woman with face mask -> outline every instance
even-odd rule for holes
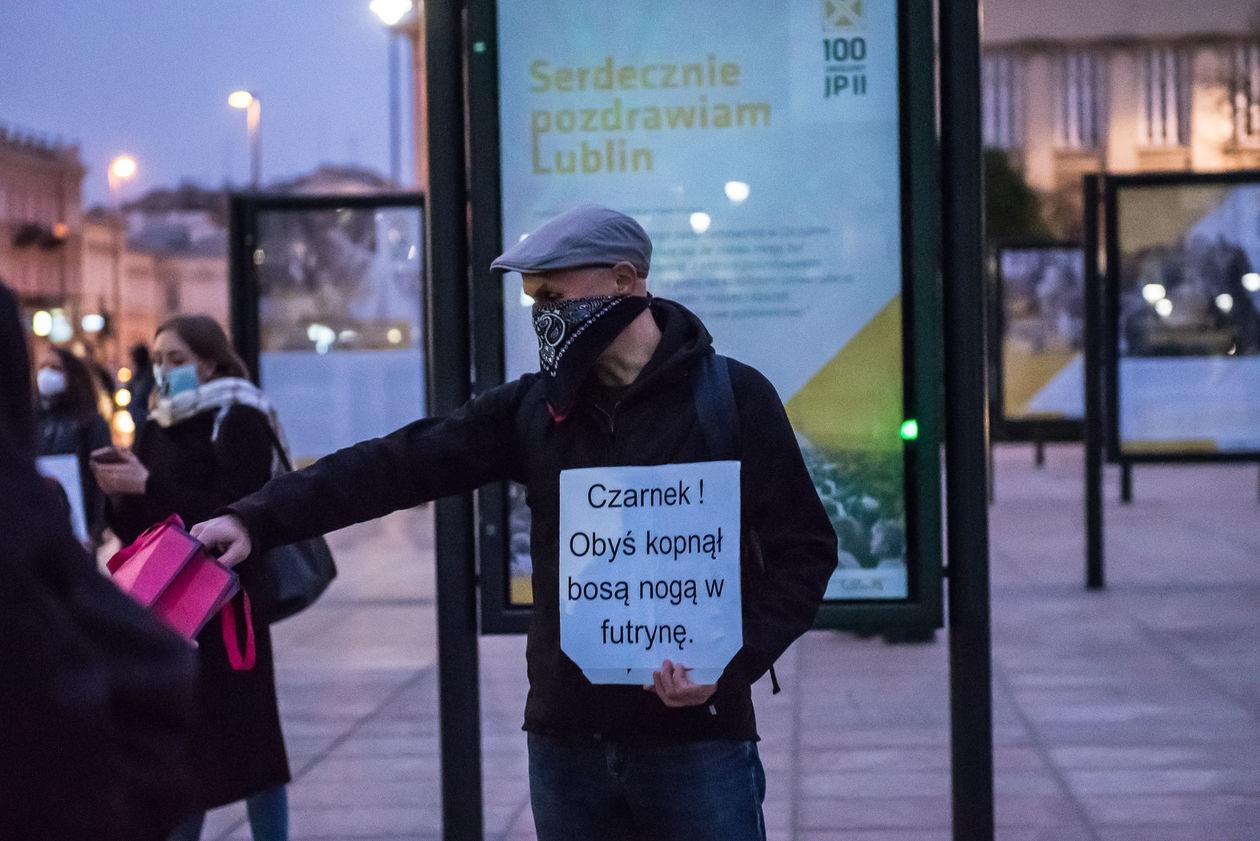
[[[125,545],[149,527],[175,512],[189,526],[211,516],[217,509],[261,487],[271,476],[284,440],[276,415],[265,395],[247,379],[247,371],[219,324],[207,315],[173,317],[157,330],[152,351],[156,387],[148,420],[138,429],[134,451],[108,450],[94,455],[92,467],[108,499],[106,519]],[[200,722],[192,744],[200,791],[200,808],[172,837],[173,841],[195,841],[200,835],[205,810],[245,799],[254,841],[287,840],[287,785],[290,775],[276,701],[272,647],[267,623],[254,619],[256,663],[250,671],[234,671],[228,661],[219,622],[211,620],[198,638]],[[236,567],[246,591],[250,590],[254,558]],[[232,601],[241,625],[242,599]]]
[[[100,545],[105,525],[103,498],[89,466],[89,453],[111,443],[108,423],[98,410],[97,390],[87,364],[69,351],[58,347],[50,347],[42,357],[36,376],[38,396],[36,417],[38,456],[75,455],[78,461],[83,510],[88,534],[88,549],[94,549]],[[80,492],[79,489],[65,488],[67,494]]]

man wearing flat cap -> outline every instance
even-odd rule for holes
[[[762,807],[765,785],[750,689],[794,639],[811,626],[837,557],[836,538],[810,479],[783,407],[772,385],[756,369],[715,356],[710,335],[696,316],[675,302],[648,295],[651,240],[634,218],[589,204],[563,213],[511,247],[492,263],[492,269],[521,273],[539,340],[540,371],[482,393],[448,416],[420,419],[388,435],[335,452],[301,471],[285,474],[192,531],[231,565],[249,554],[496,481],[524,483],[532,516],[533,616],[527,646],[529,689],[525,710],[532,806],[539,841],[627,840],[738,841],[766,838]],[[740,492],[742,645],[714,684],[692,682],[687,664],[664,659],[647,686],[592,683],[561,649],[559,549],[560,474],[574,468],[686,464],[738,459]]]

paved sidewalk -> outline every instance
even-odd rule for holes
[[[1257,466],[1147,466],[1134,469],[1132,504],[1118,503],[1118,469],[1107,467],[1106,514],[1107,590],[1084,591],[1082,449],[1071,445],[1048,446],[1045,467],[1034,467],[1032,446],[1004,445],[995,452],[996,502],[990,507],[997,835],[1001,841],[1257,841],[1260,837],[1260,511]],[[342,577],[319,606],[275,628],[281,707],[295,780],[290,789],[293,839],[434,840],[441,838],[431,517],[427,506],[332,535]],[[943,630],[932,643],[896,644],[834,632],[811,632],[788,652],[776,668],[785,691],[772,697],[766,680],[755,686],[768,777],[767,820],[774,841],[951,841],[947,642]],[[481,642],[485,838],[515,841],[534,839],[525,778],[525,742],[519,729],[525,686],[523,637],[484,637]],[[204,839],[250,839],[240,804],[211,813]]]

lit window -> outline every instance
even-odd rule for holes
[[[983,141],[985,146],[1007,150],[1018,149],[1022,144],[1023,99],[1022,95],[1023,71],[1022,62],[1016,57],[999,55],[984,57],[982,72],[982,111]]]
[[[1260,146],[1260,44],[1237,44],[1232,52],[1232,72],[1230,76],[1230,100],[1232,108],[1234,141],[1240,145]]]
[[[1087,51],[1073,50],[1059,55],[1054,62],[1055,118],[1056,146],[1065,149],[1096,149],[1102,145],[1104,130],[1102,125],[1105,105],[1105,65],[1101,55]]]
[[[1154,147],[1183,146],[1189,144],[1190,94],[1190,58],[1184,51],[1163,47],[1145,50],[1141,53],[1140,68],[1142,97],[1139,128],[1141,144]]]

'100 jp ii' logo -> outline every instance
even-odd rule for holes
[[[839,37],[822,40],[825,65],[824,84],[824,98],[846,95],[863,95],[867,92],[866,55],[866,40],[861,37],[846,38]]]
[[[862,37],[841,37],[826,37],[822,40],[824,63],[824,98],[865,95],[867,89],[866,56],[866,40]],[[839,31],[860,31],[866,29],[868,0],[821,0],[822,30],[829,36]]]

